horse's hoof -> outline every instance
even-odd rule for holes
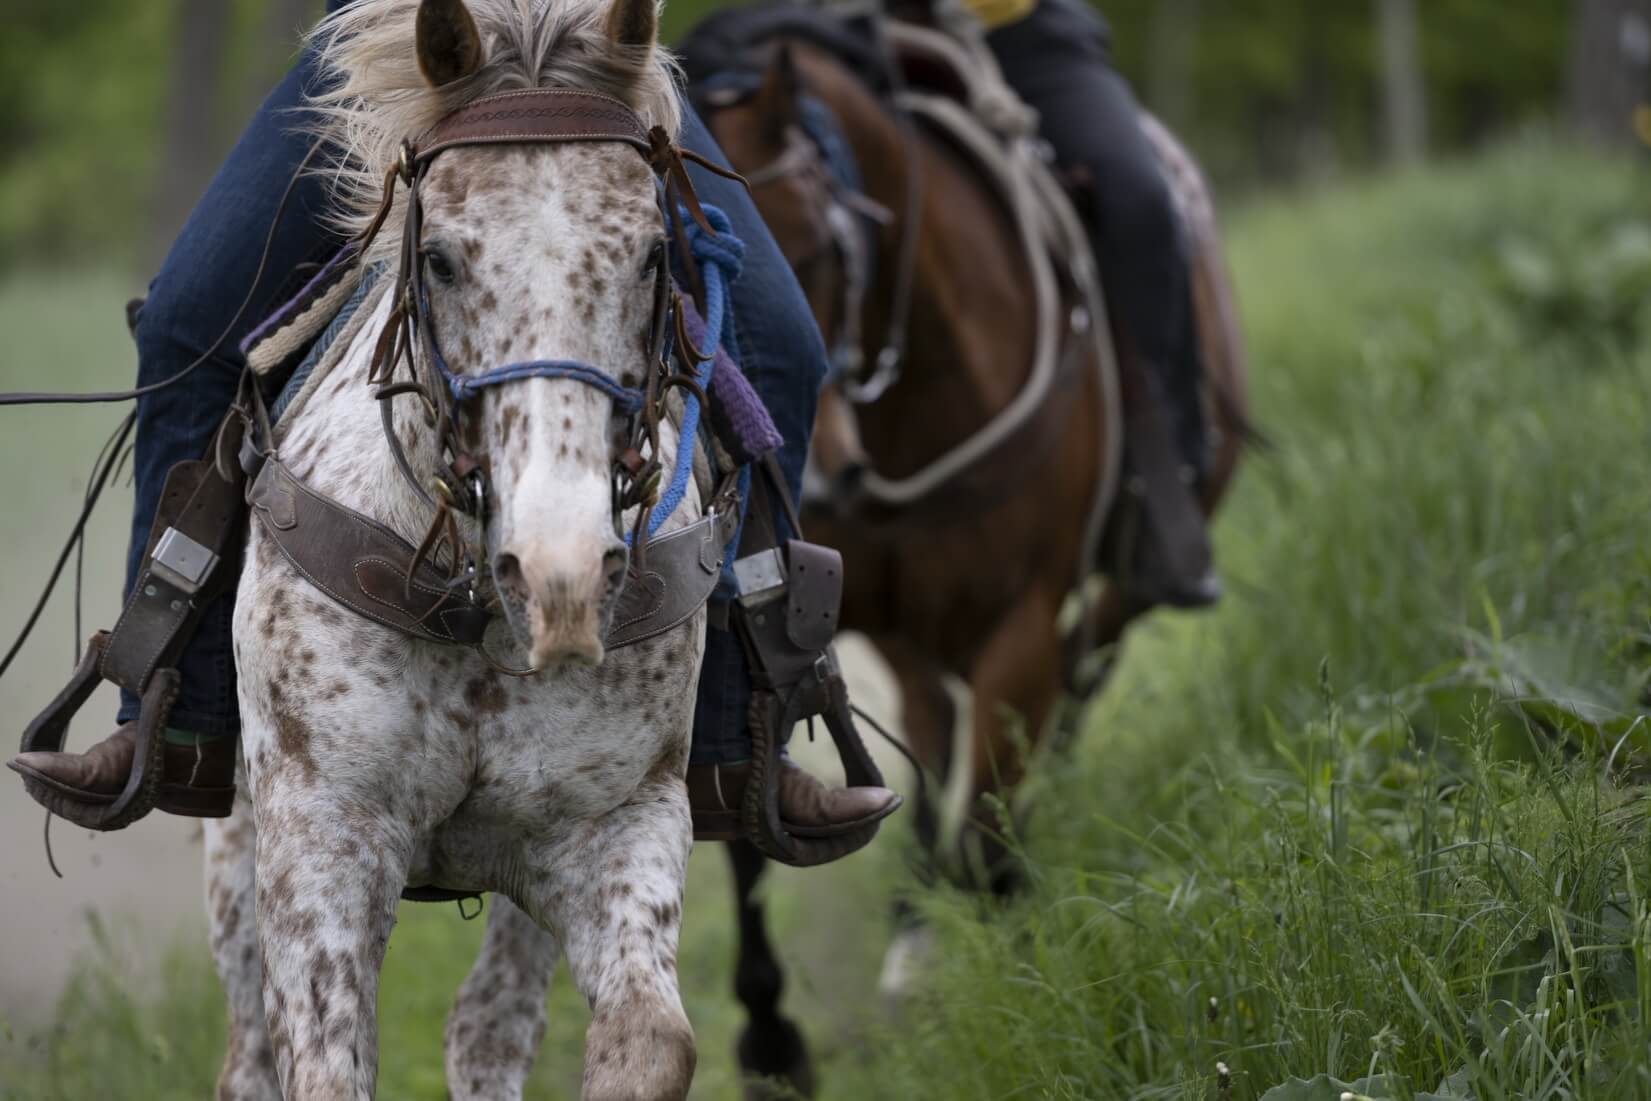
[[[812,1062],[802,1035],[788,1019],[780,1018],[776,1028],[766,1030],[760,1041],[749,1027],[742,1032],[736,1045],[736,1057],[742,1072],[744,1101],[795,1101],[815,1096],[816,1083]]]

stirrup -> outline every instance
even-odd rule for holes
[[[1125,468],[1129,478],[1108,528],[1104,565],[1132,592],[1138,591],[1154,603],[1162,602],[1185,607],[1207,606],[1219,593],[1218,585],[1211,591],[1212,554],[1205,516],[1199,504],[1194,484],[1183,476],[1183,464],[1152,396],[1143,392],[1125,406]],[[1189,598],[1161,600],[1161,595],[1173,589]],[[1155,550],[1152,563],[1143,562],[1143,548]]]
[[[238,573],[246,512],[244,499],[245,473],[234,459],[246,424],[234,409],[222,421],[205,458],[178,463],[167,473],[144,561],[127,603],[113,630],[94,635],[70,682],[25,730],[20,751],[62,751],[70,722],[103,679],[139,694],[141,702],[133,764],[123,791],[115,796],[69,788],[19,768],[29,795],[53,813],[87,829],[103,831],[123,829],[153,810],[160,799],[165,810],[183,804],[181,813],[202,816],[203,806],[188,807],[201,793],[179,791],[164,782],[165,731],[182,682],[175,663],[209,603],[226,589]],[[218,816],[218,809],[206,808],[207,816]]]
[[[773,495],[785,504],[783,485],[770,468],[753,481],[752,507],[748,513],[744,556],[733,564],[739,592],[730,617],[751,666],[754,688],[748,719],[754,747],[750,771],[740,810],[741,833],[767,857],[792,866],[812,866],[837,860],[864,847],[876,836],[882,820],[832,837],[803,837],[785,830],[779,811],[779,764],[785,735],[802,720],[821,715],[839,755],[848,786],[883,786],[883,778],[855,726],[843,677],[831,644],[838,623],[843,579],[842,558],[837,551],[793,538],[781,550],[774,537]]]
[[[163,777],[164,732],[181,683],[178,672],[171,668],[155,670],[143,695],[132,767],[123,790],[117,796],[70,789],[18,768],[29,796],[54,814],[84,828],[99,831],[122,830],[153,810]],[[110,636],[105,631],[94,634],[69,684],[27,728],[21,741],[21,752],[62,752],[70,721],[102,681],[100,669]]]

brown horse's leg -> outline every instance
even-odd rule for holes
[[[814,1091],[814,1074],[807,1046],[797,1026],[778,1009],[785,979],[769,942],[763,906],[756,896],[757,886],[768,860],[751,844],[741,841],[728,844],[727,851],[734,871],[739,942],[735,979],[735,994],[746,1009],[748,1021],[737,1042],[736,1056],[746,1078],[745,1097],[750,1101],[796,1095],[812,1098]]]
[[[1021,880],[1017,866],[999,838],[1006,825],[981,797],[987,793],[1002,793],[1006,798],[1022,778],[1028,758],[1044,734],[1061,687],[1061,645],[1056,626],[1058,601],[1053,595],[1036,590],[1027,594],[995,628],[973,665],[971,681],[974,697],[970,828],[963,841],[979,846],[979,867],[984,884],[997,894],[1011,893]]]
[[[1082,621],[1063,640],[1062,677],[1064,692],[1080,701],[1091,698],[1103,688],[1116,664],[1123,635],[1130,623],[1148,609],[1148,605],[1129,595],[1123,587],[1109,580],[1098,597],[1086,606]]]
[[[923,769],[943,785],[952,768],[955,752],[956,705],[946,687],[941,666],[929,655],[900,635],[879,635],[871,638],[897,680],[900,692],[902,730],[909,748]],[[914,828],[925,858],[932,866],[940,839],[940,815],[944,786],[924,784],[916,801]]]

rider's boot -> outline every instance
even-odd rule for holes
[[[882,786],[830,787],[787,757],[781,757],[778,784],[778,811],[785,830],[792,835],[809,838],[829,838],[859,831],[891,815],[902,804],[900,795]],[[750,762],[689,766],[687,780],[696,841],[730,841],[742,838],[740,817],[751,770]]]
[[[1219,578],[1214,571],[1206,518],[1198,496],[1200,477],[1198,467],[1187,460],[1173,438],[1164,409],[1168,402],[1150,382],[1143,392],[1124,402],[1125,431],[1123,532],[1113,553],[1121,581],[1130,594],[1144,604],[1196,609],[1214,604],[1222,592]],[[1196,417],[1196,409],[1183,414]]]
[[[234,796],[235,738],[228,736],[195,740],[193,736],[168,732],[161,756],[162,771],[153,808],[169,813],[193,817],[225,817],[231,813]],[[38,751],[18,754],[7,766],[75,804],[110,804],[121,794],[130,777],[139,739],[139,722],[122,724],[112,735],[83,753]]]

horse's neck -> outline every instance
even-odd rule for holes
[[[1028,374],[1035,350],[1035,310],[1030,273],[1008,213],[975,168],[949,147],[920,131],[911,136],[916,148],[906,148],[906,135],[882,106],[864,103],[833,104],[863,171],[865,192],[897,215],[880,233],[876,287],[866,303],[866,355],[872,363],[889,333],[896,304],[899,259],[909,233],[905,214],[913,171],[920,182],[922,203],[915,234],[916,254],[902,379],[877,402],[861,408],[861,429],[882,470],[896,476],[916,468],[984,424],[1016,395]]]
[[[336,361],[317,382],[280,440],[278,455],[300,479],[319,492],[386,525],[415,545],[422,537],[430,518],[430,508],[409,486],[399,470],[383,430],[379,402],[373,399],[367,379],[374,347],[391,307],[391,295],[383,294],[367,322],[355,328],[353,336]],[[407,394],[392,401],[393,425],[414,472],[435,472],[437,459],[435,432],[426,426],[416,397]]]

